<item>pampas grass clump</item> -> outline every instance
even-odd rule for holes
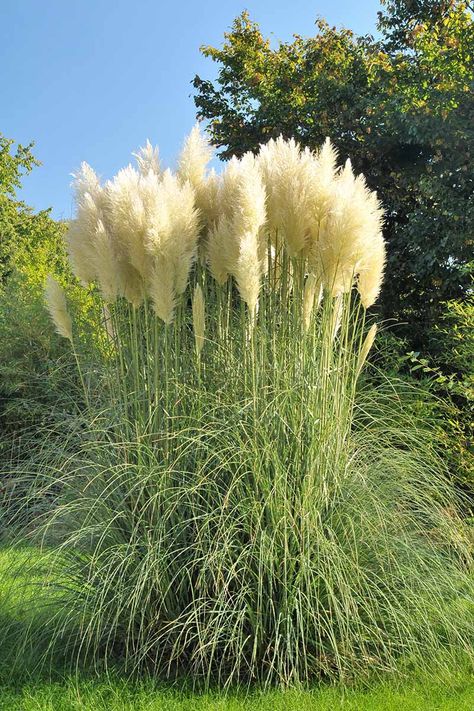
[[[281,138],[228,163],[220,176],[206,168],[212,153],[196,127],[184,146],[176,174],[163,169],[150,143],[137,153],[138,169],[129,166],[103,185],[89,166],[83,165],[75,180],[77,214],[67,237],[71,265],[78,278],[103,306],[110,349],[85,375],[89,407],[84,413],[84,446],[70,458],[48,464],[49,490],[60,493],[58,503],[41,524],[43,540],[56,546],[42,607],[37,598],[48,650],[67,649],[74,659],[120,660],[131,670],[151,669],[162,676],[192,674],[207,681],[295,684],[323,678],[348,682],[356,676],[395,671],[403,661],[429,666],[470,648],[470,620],[459,599],[472,593],[468,577],[469,547],[427,425],[413,420],[390,381],[376,390],[364,386],[361,376],[377,332],[366,313],[380,291],[385,260],[381,204],[347,162],[341,170],[329,141],[315,154]],[[71,338],[64,301],[49,284],[48,305],[59,332]]]

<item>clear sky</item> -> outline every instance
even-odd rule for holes
[[[70,218],[72,214],[71,174],[85,159],[105,179],[129,162],[131,153],[147,139],[159,144],[161,157],[166,165],[172,165],[184,137],[196,120],[190,82],[196,73],[205,79],[215,76],[214,64],[200,56],[199,47],[204,44],[219,45],[236,15],[246,8],[266,36],[271,35],[277,40],[289,40],[294,33],[309,37],[315,32],[314,21],[320,15],[331,24],[346,26],[361,34],[374,33],[379,0],[198,0],[14,0],[0,0],[0,133],[23,144],[35,140],[35,154],[43,164],[25,179],[21,197],[36,210],[52,206],[54,217]]]

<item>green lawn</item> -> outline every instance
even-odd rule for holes
[[[122,711],[136,709],[140,711],[264,711],[333,711],[340,708],[352,711],[436,711],[471,711],[474,707],[474,685],[467,678],[460,680],[457,688],[447,689],[435,683],[431,685],[411,685],[398,689],[388,686],[378,686],[371,691],[361,692],[342,692],[337,689],[325,689],[308,692],[269,692],[245,696],[209,694],[199,695],[187,694],[146,683],[139,686],[104,678],[91,681],[67,678],[60,682],[46,683],[25,681],[23,688],[13,689],[0,687],[0,710],[5,711],[83,711]]]
[[[378,684],[367,690],[344,691],[333,687],[317,688],[311,691],[233,693],[226,695],[219,693],[194,694],[171,685],[159,685],[150,680],[137,683],[106,675],[91,677],[67,674],[61,675],[60,669],[52,670],[53,681],[43,672],[35,672],[26,666],[13,670],[7,659],[8,645],[2,644],[0,648],[0,711],[127,711],[222,711],[333,711],[337,709],[353,711],[474,711],[474,679],[467,671],[459,670],[446,679],[412,679],[402,684]],[[29,555],[28,551],[20,552],[4,548],[0,553],[1,591],[10,587],[12,563]],[[19,610],[20,617],[28,614],[28,606],[23,604]]]

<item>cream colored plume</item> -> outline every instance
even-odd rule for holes
[[[202,185],[206,174],[206,168],[213,155],[212,149],[208,141],[201,132],[199,124],[195,124],[189,135],[185,140],[183,148],[178,161],[178,169],[177,174],[179,179],[183,182],[189,181],[195,189]]]
[[[195,193],[189,181],[183,183],[167,169],[154,190],[149,190],[145,203],[146,225],[144,244],[147,255],[147,259],[152,271],[147,280],[149,294],[153,301],[156,313],[168,324],[173,318],[176,297],[182,294],[187,286],[191,267],[196,257],[199,232],[198,214],[195,205]]]
[[[381,233],[383,211],[375,195],[369,191],[362,176],[354,177],[349,160],[331,183],[326,198],[325,210],[320,210],[313,227],[311,248],[309,252],[309,260],[312,271],[321,276],[328,291],[334,295],[340,292],[346,292],[350,290],[357,275],[363,271],[369,271],[368,261],[376,245],[383,244]]]
[[[204,298],[201,286],[197,284],[194,291],[192,303],[192,308],[193,324],[196,349],[198,357],[200,356],[204,343],[205,331],[205,309]]]
[[[259,249],[258,239],[258,235],[252,232],[247,232],[240,236],[239,245],[239,254],[233,272],[241,298],[247,304],[252,321],[256,313],[261,281],[262,268],[258,253]]]
[[[210,229],[207,240],[206,247],[207,258],[209,269],[213,277],[217,282],[221,286],[225,284],[230,273],[231,265],[236,262],[238,255],[238,248],[233,239],[232,231],[230,225],[229,220],[222,216],[218,222]],[[229,249],[233,250],[232,254],[229,258]]]
[[[190,182],[181,183],[179,179],[169,171],[165,171],[158,186],[155,203],[147,213],[147,228],[145,240],[145,246],[150,256],[159,256],[168,264],[173,275],[173,290],[179,295],[183,293],[188,282],[189,273],[196,256],[199,233],[199,222],[198,215],[195,205],[195,194]]]
[[[70,315],[68,310],[64,291],[56,279],[49,275],[46,280],[45,295],[45,299],[48,311],[52,319],[58,334],[66,338],[72,342],[73,338],[72,333],[72,324]]]
[[[70,225],[66,237],[66,243],[69,259],[74,273],[81,282],[86,285],[93,281],[97,277],[94,263],[95,247],[94,243],[98,220],[101,216],[101,208],[103,197],[103,191],[97,176],[91,167],[85,161],[78,172],[73,175],[73,186],[75,194],[76,208],[76,216]]]
[[[386,259],[386,253],[384,239],[380,232],[371,242],[359,266],[358,289],[364,308],[368,308],[374,304],[379,295],[383,280],[383,276]]]
[[[220,203],[221,185],[221,181],[220,176],[216,174],[215,170],[211,169],[201,184],[195,187],[196,195],[196,205],[200,213],[200,219],[205,231],[210,229],[217,224],[220,215],[221,207]]]
[[[138,152],[132,154],[136,159],[139,171],[141,175],[146,176],[150,172],[158,176],[161,173],[159,157],[159,150],[157,146],[154,148],[148,139],[145,146],[139,148]]]
[[[338,155],[329,138],[326,138],[311,165],[311,194],[308,220],[309,224],[309,238],[304,253],[309,256],[310,263],[314,255],[314,250],[318,250],[321,228],[324,224],[330,211],[333,207],[334,201],[335,181],[337,174],[337,165]]]
[[[119,173],[112,181],[108,181],[105,187],[101,187],[94,171],[84,163],[75,179],[77,215],[70,228],[67,238],[69,255],[75,273],[85,283],[97,280],[105,302],[111,302],[120,296],[124,296],[137,306],[140,301],[139,293],[143,291],[141,275],[134,265],[143,265],[143,259],[136,256],[140,250],[142,216],[143,212],[138,191],[139,176],[130,166]]]
[[[280,137],[276,140],[271,140],[259,150],[258,161],[262,174],[268,198],[267,213],[269,229],[283,236],[289,256],[294,257],[306,249],[311,219],[311,211],[314,195],[314,174],[316,167],[316,158],[309,150],[301,151],[299,145],[292,139],[287,141]]]
[[[241,159],[231,158],[223,175],[220,200],[222,207],[221,218],[209,236],[208,255],[211,271],[219,283],[223,283],[227,274],[234,276],[241,297],[249,308],[251,319],[255,315],[262,276],[266,267],[266,250],[267,244],[263,229],[266,219],[266,195],[258,164],[253,154],[247,153]]]
[[[116,257],[114,246],[111,236],[106,229],[102,221],[98,219],[94,237],[94,252],[92,258],[94,269],[102,295],[106,303],[111,303],[117,299],[121,294],[120,283],[120,271],[118,261]]]
[[[356,370],[356,377],[358,377],[363,367],[365,362],[374,342],[377,331],[377,324],[373,324],[369,330],[365,339],[358,357],[358,360]]]
[[[149,172],[143,177],[130,165],[123,169],[110,181],[105,185],[105,203],[103,211],[106,228],[112,238],[117,259],[129,262],[144,281],[148,276],[149,263],[144,244],[144,238],[147,224],[145,208],[142,195],[142,186],[157,182],[158,178],[153,172]]]

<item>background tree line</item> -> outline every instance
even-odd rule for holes
[[[273,48],[246,12],[237,17],[221,48],[203,47],[201,52],[218,64],[217,80],[213,82],[195,76],[194,83],[198,116],[208,121],[211,138],[224,159],[241,154],[278,135],[293,136],[304,146],[316,149],[328,135],[337,146],[342,164],[349,156],[357,172],[363,172],[371,189],[376,189],[386,209],[385,234],[388,244],[388,264],[382,303],[382,316],[407,324],[401,331],[416,350],[434,348],[433,327],[440,317],[446,301],[465,297],[471,285],[474,233],[473,171],[474,137],[474,24],[469,4],[463,0],[387,0],[378,20],[379,38],[357,36],[349,30],[332,28],[323,20],[317,20],[317,34],[309,39],[298,36]]]

